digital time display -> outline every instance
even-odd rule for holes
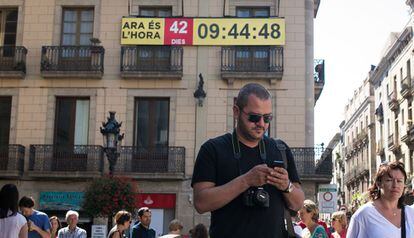
[[[129,17],[122,19],[121,44],[150,45],[285,45],[285,23],[284,19],[278,18],[135,18]]]

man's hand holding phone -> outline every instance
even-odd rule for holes
[[[273,169],[273,171],[267,177],[267,183],[270,184],[274,186],[278,189],[282,191],[285,191],[289,186],[289,179],[287,170],[285,168],[283,161],[275,160],[268,163],[269,167]]]

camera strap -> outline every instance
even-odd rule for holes
[[[234,129],[232,135],[232,142],[234,157],[236,160],[240,160],[241,158],[240,142],[239,141],[236,133],[236,129]],[[265,144],[263,139],[261,139],[259,143],[259,146],[260,156],[264,164],[265,163],[266,163],[267,158]]]

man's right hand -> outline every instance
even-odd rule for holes
[[[260,164],[258,165],[257,165],[251,169],[246,173],[243,176],[245,183],[250,187],[255,187],[266,185],[267,177],[271,173],[272,169],[270,168],[265,164]]]

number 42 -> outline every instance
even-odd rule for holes
[[[187,29],[188,23],[185,21],[174,21],[169,30],[172,32],[174,32],[175,34],[179,33],[177,34],[185,34],[187,33]]]

